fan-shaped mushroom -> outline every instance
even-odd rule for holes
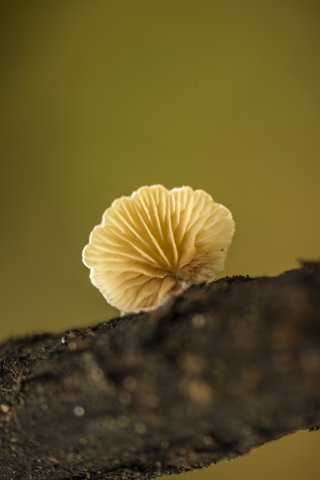
[[[83,260],[86,266],[90,268],[90,277],[92,282],[101,292],[110,304],[125,312],[135,312],[156,307],[171,295],[182,291],[191,285],[214,280],[218,273],[222,271],[227,250],[231,242],[235,227],[231,212],[224,206],[215,202],[209,194],[202,190],[194,190],[188,186],[168,190],[160,185],[141,187],[129,197],[125,196],[118,199],[104,212],[101,224],[97,225],[91,233],[88,245],[83,249]]]

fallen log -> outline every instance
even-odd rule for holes
[[[224,278],[211,284],[191,288],[180,296],[173,298],[156,310],[123,317],[81,330],[74,329],[58,334],[47,334],[9,340],[0,346],[0,478],[4,480],[27,479],[37,480],[88,479],[151,479],[164,474],[184,472],[244,454],[254,447],[301,429],[314,428],[320,424],[320,263],[310,263],[276,277],[251,278],[245,277]]]

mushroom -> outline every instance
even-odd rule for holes
[[[163,185],[142,186],[130,196],[123,196],[113,202],[110,208],[105,211],[101,223],[93,228],[88,244],[83,251],[83,262],[90,270],[90,279],[111,305],[126,313],[152,309],[158,306],[171,296],[181,292],[193,284],[213,281],[223,269],[227,250],[231,242],[235,227],[231,212],[224,206],[215,202],[209,194],[202,190],[194,190],[188,186],[168,190]]]

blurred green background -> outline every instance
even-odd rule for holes
[[[319,258],[320,144],[320,114],[319,4],[313,0],[256,2],[252,1],[233,2],[148,0],[23,2],[2,0],[0,20],[1,54],[0,92],[1,122],[1,316],[0,337],[93,324],[116,315],[89,281],[88,271],[81,263],[81,252],[91,229],[114,198],[130,193],[140,185],[158,183],[171,187],[187,184],[206,190],[232,210],[238,228],[227,261],[226,274],[271,275],[296,266],[299,258]],[[319,449],[320,434],[303,432],[264,447],[241,459],[178,477],[188,479],[318,479],[320,470]]]

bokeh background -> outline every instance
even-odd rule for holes
[[[319,3],[313,0],[228,1],[220,2],[201,0],[33,1],[25,2],[1,0],[0,33],[1,62],[0,66],[1,156],[0,194],[1,206],[1,313],[0,338],[40,331],[53,331],[96,323],[116,315],[89,281],[88,272],[81,262],[81,251],[94,224],[100,221],[103,210],[115,199],[145,184],[162,183],[169,187],[187,184],[204,189],[232,210],[238,228],[227,261],[225,274],[274,274],[295,267],[299,258],[309,259],[320,258],[319,202],[320,198],[320,110]],[[320,433],[302,432],[264,447],[241,459],[178,477],[188,480],[205,479],[318,479],[320,471]]]

